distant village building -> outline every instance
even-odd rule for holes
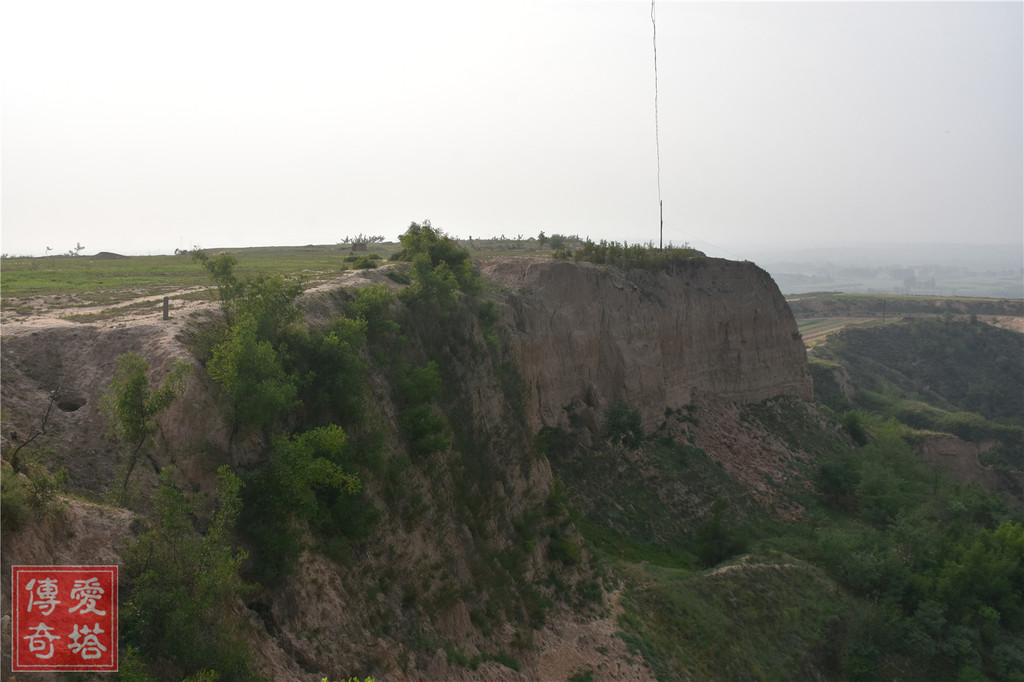
[[[367,242],[353,242],[351,246],[351,252],[360,251],[367,251]]]

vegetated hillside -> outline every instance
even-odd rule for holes
[[[1024,335],[974,321],[945,318],[910,318],[885,325],[847,329],[828,338],[827,343],[811,352],[819,362],[812,362],[820,397],[835,408],[843,410],[858,407],[899,419],[910,427],[950,433],[980,446],[984,461],[1024,471]],[[842,365],[844,371],[836,372],[834,362]],[[843,387],[852,383],[856,390]]]
[[[233,679],[318,680],[322,678],[553,680],[798,679],[1020,679],[1024,530],[1003,501],[974,486],[957,485],[921,466],[910,447],[914,435],[868,418],[844,431],[830,409],[811,404],[809,376],[794,321],[772,282],[755,266],[692,256],[633,269],[577,262],[501,263],[474,270],[465,251],[428,225],[413,225],[403,238],[399,262],[304,291],[282,276],[238,277],[229,254],[196,257],[217,285],[222,305],[163,321],[6,327],[3,348],[3,563],[121,563],[123,679]],[[60,496],[68,487],[90,502]]]

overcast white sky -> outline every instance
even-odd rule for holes
[[[564,233],[632,241],[659,240],[651,7],[646,1],[284,1],[4,0],[0,17],[2,73],[2,252],[14,255],[64,252],[81,242],[86,252],[171,253],[175,248],[338,243],[346,234],[380,234],[394,240],[413,220],[426,219],[457,237]],[[1019,243],[1024,239],[1024,9],[1022,2],[660,2],[656,4],[661,170],[666,240],[743,257],[745,247],[770,242],[900,241]]]

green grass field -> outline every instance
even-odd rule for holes
[[[41,296],[50,299],[47,307],[113,306],[142,297],[162,295],[210,286],[211,282],[207,273],[187,252],[180,255],[139,256],[124,257],[111,255],[27,257],[5,258],[0,261],[0,294],[3,310],[28,315],[41,306],[31,300]],[[298,276],[311,283],[336,275],[352,266],[351,257],[377,255],[383,264],[402,247],[398,242],[370,244],[365,252],[354,252],[346,245],[314,245],[295,247],[257,247],[234,249],[209,249],[210,256],[229,250],[239,261],[235,271],[242,277],[255,274]],[[535,240],[498,239],[480,240],[467,239],[460,242],[477,261],[506,256],[549,257],[552,250],[538,245]]]
[[[0,266],[0,292],[5,297],[21,297],[41,295],[98,293],[132,289],[141,294],[156,293],[208,284],[207,273],[187,254],[174,256],[139,256],[118,258],[55,256],[35,258],[6,258]],[[317,273],[342,270],[345,253],[338,247],[296,247],[292,248],[260,248],[231,250],[239,260],[238,271],[286,274],[305,272]]]
[[[138,298],[199,289],[212,285],[208,273],[188,254],[177,255],[120,257],[58,256],[31,258],[5,258],[0,265],[0,294],[3,310],[29,314],[44,305],[38,298],[46,299],[46,307],[114,306]],[[311,283],[340,273],[351,265],[344,260],[353,254],[347,247],[329,246],[247,248],[230,250],[238,260],[236,271],[243,277],[255,274],[300,276]],[[399,248],[397,244],[383,245],[359,255],[377,254],[385,259]],[[210,250],[213,256],[223,250]]]

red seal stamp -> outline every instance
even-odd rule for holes
[[[118,616],[117,609],[118,566],[12,566],[12,671],[117,671]]]

